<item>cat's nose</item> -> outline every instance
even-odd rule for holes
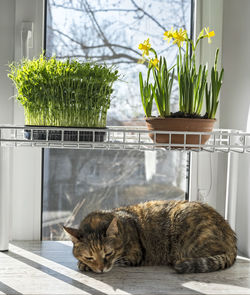
[[[98,266],[97,268],[97,272],[102,273],[104,272],[104,266]]]

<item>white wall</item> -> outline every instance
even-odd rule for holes
[[[7,77],[6,72],[8,68],[7,63],[13,61],[14,57],[14,49],[15,15],[15,0],[3,1],[5,0],[0,0],[0,34],[1,38],[0,47],[0,100],[0,124],[13,123],[13,101],[7,98],[13,96],[13,88],[11,82]]]
[[[250,0],[224,0],[223,11],[224,15],[223,20],[223,37],[222,41],[223,51],[223,57],[222,61],[225,72],[221,97],[220,116],[220,128],[228,128],[239,129],[250,132],[250,114],[249,110],[250,106],[250,35],[248,29],[250,26]],[[232,189],[236,192],[231,197],[231,211],[236,210],[236,230],[238,237],[238,246],[241,253],[250,257],[250,165],[250,154],[239,155],[233,155],[231,168],[232,170]],[[236,159],[239,158],[238,165]]]
[[[15,94],[11,83],[7,76],[8,63],[13,61],[14,57],[15,15],[15,0],[3,1],[5,0],[0,0],[0,34],[1,38],[0,47],[0,124],[13,123],[13,100],[7,99]],[[8,233],[10,217],[9,214],[9,210],[11,187],[10,181],[11,171],[11,152],[9,149],[0,147],[0,250],[5,250],[8,245]],[[5,198],[6,194],[9,198]]]
[[[221,105],[220,124],[221,128],[235,128],[243,130],[246,130],[250,99],[250,60],[249,56],[250,52],[250,35],[248,29],[250,26],[250,0],[224,0],[223,40],[223,66],[225,70],[225,74],[223,82]]]
[[[223,11],[223,0],[196,0],[195,3],[196,9],[195,36],[197,37],[202,29],[209,26],[210,30],[215,30],[215,34],[210,45],[206,39],[202,40],[198,48],[197,61],[203,64],[209,63],[208,64],[211,68],[214,62],[215,53],[217,48],[220,48],[219,67],[220,65],[222,50]],[[192,158],[191,193],[190,191],[191,200],[197,200],[208,203],[219,211],[223,216],[224,212],[224,207],[220,208],[217,205],[218,201],[217,190],[218,180],[217,165],[219,156],[216,152],[212,154],[205,152],[196,153],[192,152]],[[220,118],[218,109],[216,117],[217,121],[214,128],[218,128]],[[205,108],[205,102],[202,107]],[[224,205],[224,196],[222,202]],[[223,183],[225,186],[225,181]]]

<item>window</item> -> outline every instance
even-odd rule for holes
[[[47,0],[47,9],[46,52],[48,56],[55,55],[59,58],[71,57],[85,60],[89,58],[117,66],[122,78],[115,85],[115,91],[108,115],[108,125],[142,125],[144,116],[139,94],[138,75],[139,71],[146,73],[146,66],[137,62],[141,55],[137,48],[139,43],[149,37],[152,44],[160,54],[167,54],[169,66],[173,65],[177,50],[176,46],[167,46],[162,37],[165,30],[170,29],[172,25],[177,28],[186,28],[190,35],[191,19],[191,0],[160,0],[156,1],[128,0],[119,1],[109,0]],[[93,210],[106,209],[153,199],[181,199],[185,198],[187,183],[187,158],[185,153],[160,151],[155,152],[78,150],[62,150],[50,149],[44,151],[43,188],[43,239],[65,239],[64,235],[59,225],[64,224],[69,226],[79,224],[83,217]],[[178,95],[176,85],[173,92],[173,108]]]

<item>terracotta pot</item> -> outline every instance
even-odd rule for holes
[[[164,131],[195,132],[211,132],[216,121],[215,119],[210,119],[176,118],[172,118],[150,117],[145,119],[147,126],[148,130],[157,131]],[[171,144],[184,144],[184,134],[171,134]],[[186,144],[200,144],[200,135],[186,135]],[[156,134],[156,143],[169,143],[169,134]],[[201,135],[201,144],[205,144],[209,139],[210,135]],[[150,138],[154,141],[154,133],[149,133]]]

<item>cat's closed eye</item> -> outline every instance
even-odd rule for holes
[[[88,257],[84,256],[84,259],[91,261],[93,260],[93,257]]]
[[[105,257],[108,257],[112,255],[113,253],[113,251],[111,251],[107,253],[106,252]]]

